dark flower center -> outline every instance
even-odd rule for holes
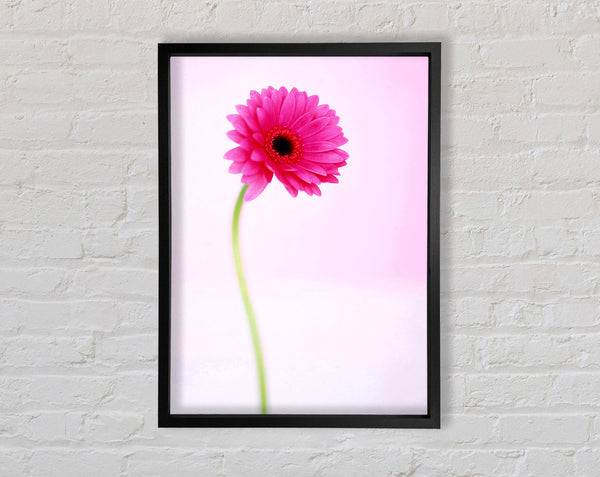
[[[273,139],[272,146],[273,148],[279,155],[284,156],[291,154],[293,151],[293,145],[292,141],[288,138],[284,136],[278,136]]]
[[[268,131],[265,138],[264,148],[270,158],[274,163],[282,165],[285,164],[294,164],[300,161],[302,157],[303,145],[299,135],[288,128],[284,126],[275,126]]]

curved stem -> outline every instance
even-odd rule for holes
[[[254,313],[248,291],[243,269],[239,244],[239,220],[244,198],[248,185],[246,184],[242,188],[237,199],[234,210],[232,226],[233,252],[236,271],[240,289],[245,309],[247,316],[253,344],[259,381],[261,408],[261,413],[266,415],[267,411],[266,384],[265,375],[260,340],[258,330]]]

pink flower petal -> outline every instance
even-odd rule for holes
[[[341,134],[337,136],[334,138],[328,140],[333,143],[338,147],[347,143],[348,141],[349,140],[342,135],[344,134]]]
[[[247,151],[240,147],[235,148],[230,150],[225,153],[224,158],[230,160],[237,162],[243,162],[249,159],[249,155]]]
[[[329,106],[326,104],[322,104],[317,107],[315,111],[315,117],[317,117],[326,116],[326,115],[329,110]]]
[[[306,92],[303,92],[296,95],[295,100],[296,98],[295,116],[299,116],[303,114],[305,111],[307,96]]]
[[[239,144],[247,137],[236,130],[231,130],[226,133],[227,137],[233,141]]]
[[[339,155],[342,159],[343,160],[347,159],[349,156],[349,154],[345,151],[341,149],[336,149],[334,152]]]
[[[300,166],[306,170],[323,176],[327,175],[327,171],[320,165],[315,163],[304,160],[299,163],[299,167]]]
[[[241,105],[237,105],[236,110],[245,121],[251,129],[255,130],[259,129],[259,125],[256,118],[247,106]]]
[[[252,151],[250,158],[252,161],[261,162],[266,162],[270,159],[269,158],[266,152],[261,148],[257,148]]]
[[[304,183],[293,173],[283,173],[288,183],[298,190],[304,190],[305,188],[305,183]]]
[[[263,175],[266,181],[270,183],[273,177],[273,172],[265,168],[264,167],[263,174]]]
[[[279,125],[288,126],[291,120],[294,116],[295,104],[295,100],[294,96],[290,92],[283,101],[279,117]]]
[[[337,177],[333,175],[327,175],[326,177],[322,179],[322,182],[329,183],[339,183],[339,181]]]
[[[251,182],[244,196],[244,201],[250,201],[256,198],[261,193],[262,193],[268,184],[268,182],[264,179],[261,181]]]
[[[253,90],[251,91],[250,92],[250,96],[251,100],[255,102],[258,107],[262,107],[262,98],[260,94],[257,91]]]
[[[303,152],[303,159],[316,163],[336,163],[340,162],[340,156],[333,151],[329,151],[325,152]]]
[[[329,121],[328,118],[319,118],[311,121],[302,128],[297,129],[298,134],[305,139],[310,137],[316,134],[322,130],[327,126]]]
[[[271,115],[266,111],[262,108],[258,108],[256,111],[257,113],[258,121],[260,125],[260,129],[264,132],[267,132],[273,125],[273,119]],[[265,100],[267,99],[269,98],[265,98]]]
[[[231,114],[226,117],[231,123],[236,130],[245,135],[251,134],[251,131],[241,116],[236,114]]]
[[[278,117],[278,111],[279,113],[284,98],[281,94],[278,89],[274,89],[271,95],[271,98],[275,107],[275,116]]]
[[[253,161],[248,161],[243,164],[242,173],[248,175],[256,174],[260,172],[262,172],[263,168],[264,167],[262,163]]]
[[[343,129],[338,126],[331,126],[327,125],[324,129],[319,132],[314,138],[314,139],[325,140],[329,140],[342,134],[342,130]]]
[[[283,183],[283,184],[285,188],[292,197],[296,198],[298,194],[298,190],[287,184]]]
[[[256,148],[256,144],[254,140],[249,138],[244,138],[240,143],[240,147],[249,152]]]
[[[233,173],[241,173],[245,164],[246,163],[238,162],[232,162],[228,169],[228,172]]]
[[[304,145],[304,151],[307,153],[321,152],[330,151],[336,148],[336,146],[333,142],[327,141],[321,141],[315,140],[317,141],[307,141]]]
[[[267,113],[269,121],[269,128],[275,125],[278,117],[279,117],[278,110],[272,98],[264,98],[263,103],[263,110]]]
[[[296,176],[305,182],[310,183],[319,183],[321,182],[320,178],[316,175],[303,169],[298,169],[295,173]]]
[[[318,196],[320,197],[322,195],[321,192],[320,188],[315,184],[310,184],[310,188],[311,188],[313,193]]]
[[[312,95],[307,98],[306,104],[305,111],[312,111],[316,108],[319,101],[319,96],[317,95]]]
[[[308,124],[312,118],[314,114],[314,112],[313,111],[309,111],[297,118],[289,127],[291,129],[296,131],[301,128]]]

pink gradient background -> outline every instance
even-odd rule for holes
[[[231,127],[225,116],[235,112],[235,105],[245,102],[251,89],[284,86],[317,95],[336,110],[349,144],[342,146],[351,156],[341,171],[340,184],[323,184],[323,197],[310,197],[302,193],[294,200],[275,179],[256,200],[244,204],[241,222],[241,241],[245,270],[262,340],[271,413],[427,413],[427,368],[426,349],[428,62],[426,57],[231,57],[184,57],[171,59],[172,208],[173,212],[172,243],[172,413],[255,413],[259,406],[256,372],[250,337],[236,279],[231,248],[231,215],[240,187],[240,175],[229,174],[222,154],[236,145],[224,135]]]

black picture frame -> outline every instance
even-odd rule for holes
[[[381,428],[440,428],[440,281],[439,258],[440,206],[440,94],[441,42],[410,43],[297,43],[283,44],[259,43],[158,43],[158,97],[159,195],[159,329],[158,352],[158,427],[286,427]],[[171,204],[170,79],[170,59],[177,56],[424,56],[429,59],[428,178],[428,211],[427,320],[427,365],[428,413],[423,415],[390,415],[260,414],[172,414],[170,404],[171,326]]]

